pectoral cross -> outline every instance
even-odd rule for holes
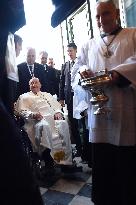
[[[105,58],[110,58],[113,54],[109,49],[108,51],[108,47],[103,55]]]

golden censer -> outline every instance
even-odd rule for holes
[[[94,106],[98,106],[98,108],[94,113],[95,115],[102,114],[106,114],[110,111],[109,108],[108,108],[104,105],[108,102],[109,98],[105,93],[104,90],[105,86],[111,81],[111,77],[109,73],[105,70],[100,71],[95,73],[93,77],[90,77],[90,71],[88,70],[86,70],[82,72],[78,72],[80,73],[81,79],[79,83],[83,88],[88,90],[90,91],[92,96],[90,100],[91,104]]]

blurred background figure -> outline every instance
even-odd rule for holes
[[[54,60],[51,56],[49,59],[48,57],[48,66],[52,67],[53,69],[55,65]]]
[[[49,58],[48,59],[48,66],[52,68],[50,69],[54,69],[56,77],[56,82],[54,82],[55,84],[55,93],[57,96],[58,101],[59,99],[59,90],[60,80],[61,70],[56,69],[55,67],[55,63],[53,58],[51,57]]]
[[[48,57],[48,53],[45,51],[41,51],[39,54],[40,63],[44,66],[45,70],[48,68],[47,61]]]
[[[56,84],[56,74],[55,70],[52,66],[48,66],[47,62],[48,58],[48,53],[45,51],[41,51],[39,54],[40,63],[41,63],[44,68],[45,77],[46,87],[46,92],[47,92],[53,95],[57,94],[56,91],[57,93],[56,89],[57,85]]]
[[[22,49],[22,44],[23,40],[19,35],[15,34],[14,35],[14,41],[15,45],[16,57],[18,57]]]

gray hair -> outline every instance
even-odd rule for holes
[[[104,3],[110,3],[114,5],[116,9],[117,8],[118,10],[119,6],[118,0],[98,0],[97,3],[98,4],[103,2]]]
[[[43,54],[47,57],[48,57],[48,53],[46,51],[42,51],[38,54],[40,55],[44,55]]]

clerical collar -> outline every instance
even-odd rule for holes
[[[77,58],[76,56],[76,58],[72,60],[73,59],[68,60],[71,62],[69,63],[73,62],[75,63],[75,62]]]
[[[42,64],[46,71],[47,68],[47,65],[46,64]]]
[[[70,60],[69,59],[70,63],[75,62],[75,60]]]
[[[103,38],[107,36],[113,35],[117,35],[122,29],[122,27],[120,26],[113,31],[109,33],[100,33],[101,38]]]

